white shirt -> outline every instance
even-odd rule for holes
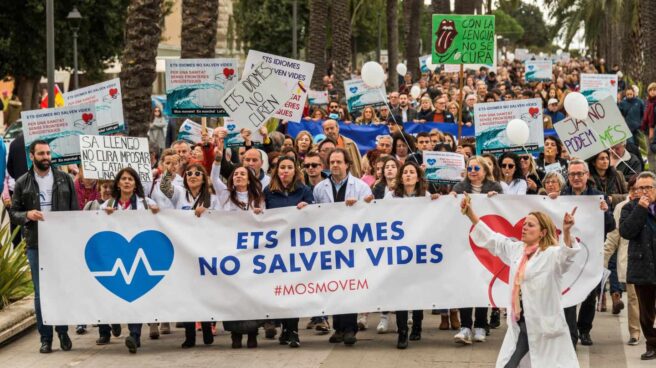
[[[38,185],[39,189],[39,198],[41,211],[47,212],[52,210],[52,190],[54,182],[54,176],[51,168],[46,175],[42,177],[35,170],[34,172],[36,181]]]
[[[192,195],[187,193],[186,189],[181,188],[177,186],[173,186],[174,192],[173,196],[170,201],[173,203],[175,209],[186,210],[192,210],[197,198],[193,198]],[[213,210],[221,208],[215,195],[211,195],[210,205],[208,209]]]
[[[139,210],[147,209],[144,205],[144,198],[138,197],[137,196],[136,203],[136,209]],[[111,199],[104,202],[104,203],[100,205],[100,210],[103,210],[109,207],[110,203],[113,205],[115,203],[115,199]],[[150,206],[154,206],[157,204],[151,199],[146,197],[145,199],[146,203],[150,208]],[[122,211],[127,210],[131,210],[131,207],[125,208],[123,208],[120,204],[116,206],[116,210]]]
[[[526,180],[520,179],[514,179],[509,185],[504,181],[500,182],[503,189],[503,194],[518,195],[525,195],[527,191],[527,184]]]
[[[161,192],[160,187],[161,181],[161,177],[151,182],[144,183],[144,188],[145,194],[155,201],[160,209],[171,209],[175,208],[174,202],[171,201],[165,194]],[[171,181],[173,188],[179,188],[184,190],[184,179],[175,173],[175,177]]]

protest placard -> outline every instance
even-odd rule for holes
[[[552,60],[527,60],[525,63],[525,79],[527,82],[534,81],[552,81]]]
[[[329,101],[329,96],[327,91],[320,91],[310,90],[308,94],[309,104],[312,105],[328,105]]]
[[[514,52],[515,60],[523,61],[528,60],[529,60],[529,50],[525,48],[516,48]]]
[[[245,75],[249,74],[253,67],[263,61],[269,64],[279,78],[285,85],[287,90],[291,92],[291,97],[271,116],[275,118],[297,122],[301,120],[308,92],[314,69],[314,64],[302,61],[266,53],[254,50],[250,50],[247,57],[243,74]]]
[[[345,95],[347,102],[348,110],[351,112],[359,111],[368,106],[377,107],[385,105],[385,97],[386,93],[384,84],[377,88],[368,88],[361,79],[353,79],[351,80],[344,81]]]
[[[575,158],[584,159],[590,158],[598,153],[630,138],[632,134],[618,108],[613,97],[608,96],[600,101],[592,104],[589,108],[588,117],[584,120],[579,120],[569,117],[554,125],[555,130],[565,146],[571,157]]]
[[[177,138],[179,140],[184,140],[189,142],[193,144],[200,143],[202,139],[201,135],[202,131],[202,125],[187,118],[180,127]],[[211,137],[214,129],[207,127],[208,133]]]
[[[617,74],[596,74],[582,73],[580,83],[580,93],[584,95],[588,101],[589,104],[600,101],[607,96],[610,96],[616,98],[618,91],[618,78]]]
[[[432,57],[431,55],[423,55],[425,56],[420,56],[419,59],[420,72],[423,73],[429,73],[430,71],[427,62],[429,58],[433,58]]]
[[[90,134],[97,135],[98,131],[95,104],[84,105],[25,111],[21,112],[22,126],[24,136],[26,151],[31,143],[36,140],[43,140],[49,143],[51,153],[51,162],[55,165],[75,164],[80,162],[79,135]],[[28,165],[32,164],[28,154]]]
[[[152,178],[150,156],[148,138],[142,137],[116,136],[82,135],[79,138],[83,176],[86,179],[92,179],[113,180],[119,171],[126,167],[132,167],[139,175],[141,182],[152,182]]]
[[[423,163],[426,167],[425,174],[427,180],[439,184],[454,184],[462,181],[465,168],[465,162],[464,157],[462,154],[450,152],[446,152],[422,151]]]
[[[496,43],[495,39],[494,48],[495,52],[494,53],[494,58],[492,64],[485,64],[481,63],[477,64],[464,64],[463,67],[464,70],[470,70],[479,71],[483,67],[487,68],[490,71],[496,71],[497,60]],[[460,65],[454,64],[443,64],[443,68],[445,72],[450,73],[457,73],[460,69]]]
[[[434,14],[432,18],[432,63],[437,64],[478,64],[493,65],[495,57],[495,20],[493,15],[468,15]]]
[[[522,152],[528,151],[532,153],[539,153],[544,148],[544,140],[542,100],[536,97],[536,99],[518,100],[484,103],[478,103],[474,105],[476,140],[476,146],[477,154],[487,153]],[[528,124],[530,135],[524,147],[513,144],[509,141],[506,135],[506,127],[509,121],[514,119],[521,119]]]
[[[258,128],[254,128],[249,122],[241,122],[228,118],[224,118],[224,126],[228,132],[225,142],[225,147],[238,147],[244,145],[244,134],[246,134],[255,146],[261,146],[263,142],[263,136],[259,133]],[[267,126],[268,131],[272,131],[275,129],[268,129],[271,127]]]
[[[276,75],[275,70],[266,62],[263,61],[258,64],[241,80],[236,84],[234,88],[226,93],[221,99],[221,103],[225,108],[230,117],[234,120],[244,123],[248,122],[252,128],[258,128],[287,102],[292,93]]]
[[[125,122],[123,114],[122,97],[120,79],[116,78],[111,80],[72,91],[63,94],[65,106],[75,106],[91,104],[95,104],[96,116],[98,131],[102,134],[107,134],[114,133],[126,130]]]
[[[219,102],[226,92],[232,88],[238,80],[237,65],[237,59],[180,59],[174,60],[166,59],[166,83],[167,103],[174,116],[198,116],[213,117],[226,116],[226,112]]]

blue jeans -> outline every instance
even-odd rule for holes
[[[617,271],[617,251],[609,259],[608,268],[611,272],[609,277],[610,289],[611,294],[616,292],[622,295],[622,287],[619,281]]]
[[[41,337],[41,342],[52,342],[53,338],[53,327],[50,325],[43,325],[40,302],[39,263],[38,249],[32,248],[27,248],[26,253],[30,267],[35,295],[35,311],[37,322],[37,328]],[[68,326],[55,326],[55,330],[60,334],[68,332]]]

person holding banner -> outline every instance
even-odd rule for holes
[[[370,188],[366,183],[350,174],[351,168],[354,164],[347,150],[343,148],[337,147],[330,152],[327,157],[328,163],[332,175],[318,184],[313,191],[314,198],[317,203],[330,203],[343,202],[348,206],[352,206],[358,201],[363,200],[368,203],[374,198]],[[330,337],[329,342],[334,343],[338,343],[342,342],[346,345],[354,345],[357,341],[356,334],[358,330],[357,314],[333,315],[333,326],[336,332]]]
[[[383,174],[381,178],[378,182],[373,185],[372,192],[375,199],[382,199],[389,193],[394,191],[397,175],[400,165],[398,161],[392,156],[386,155],[379,158],[377,162],[381,162],[382,166]]]
[[[158,168],[153,171],[153,181],[144,183],[144,191],[148,197],[155,201],[155,202],[160,209],[173,209],[174,205],[164,193],[160,189],[164,176],[169,174],[170,178],[167,180],[176,187],[184,188],[184,180],[182,176],[178,175],[180,164],[180,158],[174,149],[165,149],[163,152],[158,164]],[[153,334],[155,331],[151,331]]]
[[[521,172],[519,155],[511,152],[503,153],[499,159],[501,170],[501,185],[502,185],[504,194],[525,195],[527,190],[527,184]]]
[[[52,353],[53,326],[43,324],[41,310],[40,297],[38,235],[38,222],[47,219],[45,213],[51,211],[75,211],[79,210],[73,179],[67,174],[51,167],[51,152],[48,142],[41,140],[36,140],[29,145],[29,157],[33,164],[32,168],[16,180],[9,212],[11,221],[14,225],[21,226],[22,233],[27,245],[26,252],[30,267],[34,289],[34,298],[37,326],[41,342],[40,353]],[[60,341],[60,346],[63,351],[68,351],[72,349],[72,342],[68,334],[68,326],[54,326]]]
[[[574,256],[582,249],[571,232],[575,222],[574,218],[576,207],[570,212],[565,212],[562,228],[562,242],[559,242],[556,232],[556,227],[550,217],[542,212],[530,212],[524,219],[521,241],[516,241],[493,231],[473,211],[469,196],[465,196],[460,205],[462,211],[474,225],[471,234],[473,242],[485,248],[511,266],[509,280],[513,280],[511,296],[511,307],[507,317],[508,328],[496,362],[496,368],[511,368],[518,367],[527,354],[532,368],[551,367],[579,367],[577,356],[570,340],[561,302],[562,276],[574,262]]]
[[[484,162],[484,158],[480,156],[473,156],[467,160],[467,176],[460,182],[454,185],[451,194],[471,193],[478,194],[487,194],[491,196],[498,194],[503,193],[503,188],[499,182],[494,181],[492,173],[488,165]],[[474,333],[473,340],[477,342],[484,342],[486,339],[486,329],[489,329],[487,318],[487,308],[478,308],[460,308],[461,329],[454,337],[455,343],[468,344],[472,344],[472,324],[474,328]],[[475,315],[475,321],[472,321],[472,311]]]
[[[144,190],[138,174],[134,169],[127,167],[120,170],[117,174],[114,180],[112,198],[102,204],[99,209],[104,210],[110,216],[114,211],[134,210],[141,210],[150,209],[153,215],[160,211],[155,201],[145,196]],[[131,354],[135,354],[141,345],[140,339],[141,335],[142,323],[137,324],[128,324],[128,328],[130,332],[129,336],[125,340],[125,344]]]
[[[415,162],[406,161],[398,171],[395,182],[398,183],[393,191],[389,191],[383,199],[422,197],[428,197],[434,200],[439,198],[440,194],[430,194],[427,189],[427,184],[423,170]],[[413,326],[409,337],[408,334],[408,311],[396,311],[396,319],[398,334],[397,349],[406,349],[408,346],[408,340],[417,341],[421,339],[423,315],[423,310],[412,310],[412,316]]]
[[[271,183],[264,190],[266,209],[295,206],[296,208],[301,209],[308,205],[314,203],[314,197],[311,189],[303,183],[303,175],[294,158],[286,156],[281,156],[275,168],[273,169]],[[287,318],[281,320],[282,329],[279,341],[281,345],[287,345],[292,348],[300,347],[300,341],[298,331],[299,318]]]

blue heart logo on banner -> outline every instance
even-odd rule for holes
[[[232,131],[233,130],[237,127],[236,126],[235,124],[228,124],[227,126],[228,130]]]
[[[127,241],[122,235],[111,231],[105,231],[97,233],[89,239],[85,248],[85,260],[91,273],[101,285],[120,298],[128,302],[134,301],[147,293],[157,285],[168,272],[172,264],[174,256],[174,249],[172,243],[166,235],[158,231],[150,230],[138,233],[131,241]]]
[[[359,87],[357,87],[353,86],[355,87],[350,87],[350,89],[349,89],[351,93],[353,93],[357,92],[358,88]]]
[[[436,159],[427,159],[427,163],[431,166],[435,164],[436,163]]]
[[[529,65],[528,68],[529,70],[533,70],[535,66],[533,65]]]

